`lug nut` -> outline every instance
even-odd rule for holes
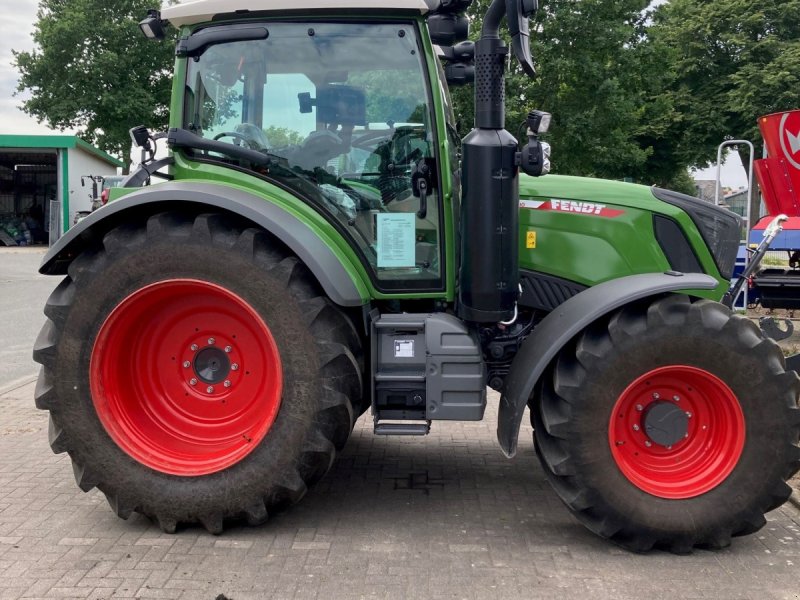
[[[213,393],[214,389],[212,386],[208,386],[206,389],[207,393]]]
[[[231,386],[232,385],[230,380],[225,380],[224,383],[224,387],[226,388],[230,388]]]
[[[190,347],[191,351],[193,351],[193,352],[198,350],[198,345],[196,344],[192,344]]]
[[[236,371],[240,368],[239,367],[238,363],[233,363],[231,366],[231,370]]]
[[[638,431],[640,430],[640,426],[636,424],[633,425],[633,429],[634,431]]]
[[[637,404],[636,406],[636,410],[640,412],[643,411],[643,406],[641,404]]]
[[[673,397],[673,401],[678,402],[680,401],[680,397],[676,395],[674,396]]]
[[[185,368],[189,368],[191,365],[190,361],[184,361],[183,366]]]
[[[657,393],[653,393],[652,396],[653,399],[656,400],[660,399],[660,394],[656,392]]]
[[[650,447],[652,446],[652,443],[649,441],[645,441],[645,446],[649,448]]]
[[[693,416],[691,412],[687,411],[686,414],[686,415],[688,418],[692,418],[692,416]]]
[[[197,383],[197,379],[195,378],[193,378],[189,380],[190,385],[195,386]]]
[[[207,342],[210,345],[214,345],[215,343],[215,338],[212,337],[208,339]]]
[[[224,349],[224,350],[226,353],[230,353],[232,351],[232,347],[230,346],[226,346]]]

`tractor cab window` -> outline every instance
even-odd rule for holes
[[[442,289],[442,267],[439,181],[430,95],[416,29],[412,24],[317,23],[313,24],[269,23],[267,39],[219,43],[208,47],[200,56],[189,59],[183,127],[200,136],[263,153],[271,159],[268,166],[250,164],[224,152],[194,151],[194,157],[251,169],[293,191],[301,198],[312,203],[354,242],[375,277],[377,285],[386,290]]]

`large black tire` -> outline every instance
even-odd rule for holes
[[[752,322],[711,301],[690,302],[689,297],[673,295],[628,306],[586,330],[561,353],[530,403],[535,445],[549,482],[574,515],[593,532],[631,550],[643,552],[655,547],[686,554],[696,547],[721,548],[730,544],[731,537],[755,532],[765,524],[764,514],[782,504],[791,494],[786,482],[800,467],[798,395],[800,380],[794,371],[786,372],[783,356],[777,344],[765,338]],[[705,414],[683,424],[690,429],[677,433],[681,440],[658,445],[647,436],[635,413],[659,406],[666,412],[692,401]],[[643,387],[651,384],[669,390],[668,399]],[[695,389],[680,379],[684,375],[699,382]],[[665,460],[674,461],[676,473]],[[712,455],[718,463],[705,462]],[[729,460],[729,469],[719,467]]]
[[[173,532],[178,524],[199,522],[212,533],[221,533],[225,520],[247,520],[251,525],[266,521],[268,513],[296,502],[328,471],[337,450],[343,447],[362,408],[362,355],[360,338],[350,320],[324,296],[311,274],[298,259],[269,234],[222,215],[167,212],[110,230],[97,244],[74,259],[66,277],[49,298],[44,312],[48,318],[35,345],[34,359],[43,365],[36,392],[36,407],[50,411],[50,442],[53,452],[70,454],[78,486],[85,492],[97,487],[104,493],[116,514],[125,519],[135,511],[151,517],[164,531]],[[191,280],[243,300],[265,324],[276,345],[283,384],[275,414],[263,438],[243,457],[226,459],[229,464],[222,469],[208,468],[196,475],[180,468],[176,472],[125,452],[107,428],[97,407],[104,386],[118,386],[111,376],[98,383],[98,369],[104,359],[97,339],[112,311],[143,290],[160,286],[167,281]],[[143,374],[152,367],[141,353]],[[122,390],[119,394],[135,404],[136,397]],[[142,327],[155,326],[143,315]],[[137,373],[128,366],[118,365],[126,373]]]

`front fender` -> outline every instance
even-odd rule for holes
[[[183,183],[173,182],[145,188],[127,195],[96,211],[69,230],[47,253],[39,269],[40,273],[53,275],[66,274],[68,265],[92,240],[100,237],[112,227],[124,222],[128,213],[145,210],[158,211],[160,205],[168,204],[172,208],[184,206],[188,209],[199,207],[203,210],[222,210],[244,217],[274,235],[295,253],[312,272],[333,302],[344,307],[362,306],[368,302],[368,295],[363,285],[354,278],[333,251],[307,224],[282,208],[256,195],[232,187],[206,183]]]
[[[700,274],[655,273],[637,275],[611,280],[590,288],[574,296],[559,306],[542,321],[525,341],[516,356],[506,379],[499,407],[497,436],[502,450],[509,458],[516,453],[519,431],[525,408],[532,393],[543,372],[566,344],[594,321],[631,302],[659,294],[684,290],[710,290],[718,287],[719,281],[711,276]]]

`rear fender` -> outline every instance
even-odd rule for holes
[[[80,222],[59,239],[44,258],[39,270],[43,274],[57,275],[67,273],[67,268],[74,258],[94,239],[100,238],[113,227],[126,221],[126,215],[145,210],[157,212],[160,205],[168,204],[172,207],[185,205],[187,209],[199,207],[203,210],[227,211],[247,219],[274,235],[295,253],[312,272],[333,302],[344,307],[364,306],[369,300],[364,286],[353,277],[342,262],[325,242],[305,223],[279,206],[251,193],[226,186],[204,183],[163,183],[131,193],[103,207]]]
[[[542,321],[525,341],[514,359],[501,396],[498,418],[498,440],[502,450],[510,458],[516,453],[519,431],[525,408],[541,375],[566,344],[587,327],[598,319],[631,302],[665,293],[692,290],[711,290],[719,286],[719,280],[704,274],[652,273],[625,277],[605,282],[590,288],[574,296],[559,306]]]

